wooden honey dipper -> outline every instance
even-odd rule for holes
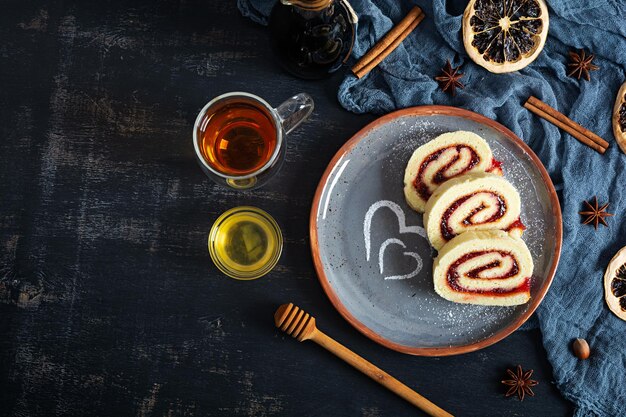
[[[293,304],[282,304],[274,313],[275,325],[283,331],[300,341],[311,340],[318,344],[371,378],[433,417],[454,417],[449,413],[443,410],[390,375],[320,331],[316,328],[315,318]]]

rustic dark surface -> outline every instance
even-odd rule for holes
[[[496,345],[476,353],[444,358],[419,358],[396,353],[375,344],[350,327],[331,306],[316,279],[309,252],[307,226],[313,192],[325,166],[340,146],[374,116],[356,116],[341,109],[335,98],[341,74],[322,82],[301,82],[281,72],[271,58],[265,29],[241,17],[232,1],[141,1],[57,2],[3,1],[0,16],[0,361],[0,416],[397,416],[422,414],[310,342],[301,344],[275,331],[271,316],[278,304],[292,300],[316,316],[323,330],[457,416],[567,416],[571,408],[554,386],[539,331],[517,332]],[[218,188],[197,167],[190,138],[193,120],[201,107],[213,96],[231,90],[251,91],[276,104],[300,90],[312,94],[317,106],[311,120],[290,137],[285,166],[272,183],[257,192],[237,193]],[[221,276],[209,259],[205,241],[212,221],[224,210],[242,204],[256,205],[274,214],[285,235],[285,250],[276,270],[255,282],[240,282]],[[535,370],[537,395],[522,402],[502,396],[504,370],[519,363]]]

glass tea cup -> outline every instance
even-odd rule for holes
[[[201,168],[206,175],[217,183],[238,190],[248,190],[260,187],[276,174],[284,161],[286,136],[310,115],[314,107],[313,99],[307,94],[301,93],[290,98],[274,109],[265,100],[253,94],[242,92],[232,92],[218,96],[205,105],[197,117],[194,126],[193,139],[196,155]]]

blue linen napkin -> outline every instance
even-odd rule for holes
[[[626,79],[626,3],[615,0],[549,0],[550,23],[549,35],[543,52],[531,65],[516,73],[495,75],[473,63],[464,50],[461,33],[461,19],[467,0],[402,1],[390,0],[351,0],[352,5],[359,16],[357,38],[353,51],[353,61],[359,58],[417,3],[428,16],[406,40],[373,71],[361,80],[348,74],[340,87],[338,99],[345,108],[354,112],[386,113],[399,108],[428,104],[452,105],[472,110],[494,119],[511,129],[531,147],[547,168],[560,195],[564,234],[561,261],[551,288],[536,314],[556,382],[562,394],[576,405],[575,417],[626,417],[626,324],[611,313],[605,305],[603,291],[604,269],[615,252],[626,244],[626,155],[621,153],[613,137],[611,126],[612,109],[619,87]],[[600,155],[550,124],[528,112],[522,105],[529,95],[534,95],[609,141],[610,147],[604,155]],[[582,48],[596,55],[594,62],[601,69],[591,74],[591,82],[567,77],[568,51]],[[581,201],[591,199],[595,194],[601,203],[610,201],[609,211],[616,214],[608,220],[610,228],[583,226],[578,212],[583,208]],[[454,66],[462,65],[464,90],[458,90],[454,98],[442,92],[434,79],[448,58]],[[237,0],[243,14],[260,23],[264,24],[275,0]],[[571,354],[571,342],[578,337],[586,338],[593,350],[590,359],[581,362]]]

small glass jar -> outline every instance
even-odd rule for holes
[[[271,271],[277,263],[282,252],[283,240],[281,231],[276,221],[266,212],[258,208],[249,206],[241,206],[228,210],[218,217],[211,228],[208,239],[208,248],[211,258],[220,271],[232,278],[243,280],[251,280],[259,278]]]

